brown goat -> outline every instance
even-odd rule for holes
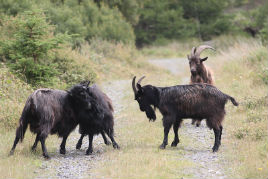
[[[199,83],[206,83],[212,85],[214,85],[214,78],[212,70],[203,64],[204,61],[209,57],[201,58],[200,59],[200,55],[202,51],[206,49],[210,49],[215,50],[213,47],[206,45],[202,45],[196,48],[197,47],[194,47],[192,48],[191,55],[187,55],[189,62],[191,75],[190,84]],[[193,126],[196,122],[196,126],[199,127],[201,122],[201,121],[196,119],[192,119],[192,122]]]

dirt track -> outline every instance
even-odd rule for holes
[[[213,146],[214,138],[213,132],[208,129],[205,124],[204,120],[199,128],[191,125],[191,120],[185,120],[182,126],[179,130],[179,134],[180,140],[188,140],[187,146],[182,146],[185,154],[184,157],[196,164],[195,166],[183,172],[192,178],[226,178],[224,171],[224,160],[221,154],[221,150],[217,153],[211,153],[211,147]],[[88,145],[87,137],[85,138],[81,150],[76,150],[75,146],[80,136],[76,130],[69,136],[66,147],[67,152],[65,156],[56,151],[50,155],[52,159],[48,161],[44,161],[41,167],[35,171],[37,178],[87,178],[91,175],[90,170],[92,166],[92,162],[94,162],[102,159],[104,145],[101,136],[94,137],[94,153],[89,156],[84,155]],[[177,58],[179,59],[159,59],[149,60],[149,62],[157,66],[167,69],[181,80],[180,84],[187,84],[189,80],[188,67],[188,59]],[[114,81],[102,84],[103,91],[106,92],[113,102],[115,110],[115,116],[120,115],[120,111],[124,108],[120,102],[124,95],[124,90],[127,85],[130,85],[130,80],[121,80],[117,81]],[[225,136],[223,130],[223,138]]]

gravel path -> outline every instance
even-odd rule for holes
[[[179,136],[182,142],[186,137],[189,142],[187,142],[187,146],[183,146],[185,153],[185,158],[191,161],[197,165],[184,172],[188,176],[192,176],[189,178],[205,178],[203,179],[228,178],[224,173],[224,159],[221,153],[221,147],[217,153],[212,153],[212,147],[214,143],[214,135],[213,131],[206,127],[205,121],[203,120],[199,128],[191,125],[191,120],[187,119],[188,120],[184,120],[183,124],[179,130]],[[175,75],[178,75],[182,79],[180,84],[185,84],[189,83],[189,72],[188,74],[189,69],[188,60],[181,58],[176,58],[174,59],[155,59],[149,60],[150,63],[160,67],[168,70]],[[225,137],[223,129],[223,138]]]
[[[81,150],[76,150],[75,147],[78,140],[80,136],[78,132],[78,128],[68,137],[66,145],[66,155],[60,155],[58,149],[53,152],[49,152],[51,159],[47,161],[44,160],[40,168],[35,171],[37,179],[48,178],[68,178],[72,179],[87,178],[90,176],[90,169],[93,163],[92,162],[97,160],[101,160],[105,144],[104,143],[101,135],[95,136],[93,143],[93,150],[94,150],[93,154],[89,156],[85,155],[88,145],[88,141],[87,137],[84,138],[83,143]],[[112,99],[115,112],[114,113],[115,118],[124,107],[119,103],[124,96],[124,92],[126,85],[130,85],[130,81],[126,80],[119,80],[117,81],[109,82],[101,85],[102,90]],[[61,139],[56,147],[59,148]]]

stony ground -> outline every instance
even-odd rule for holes
[[[186,158],[196,164],[195,166],[183,172],[192,178],[226,178],[224,171],[224,159],[220,151],[217,153],[212,153],[211,149],[214,141],[214,133],[208,129],[203,120],[200,127],[191,126],[191,120],[185,120],[179,131],[180,140],[188,140],[187,145],[183,147],[185,160]],[[94,147],[94,151],[92,155],[86,156],[85,154],[88,144],[87,138],[85,138],[81,150],[76,150],[75,146],[80,136],[77,130],[69,136],[66,147],[67,155],[62,155],[57,151],[50,153],[52,160],[44,161],[41,167],[37,170],[35,172],[39,178],[86,178],[91,175],[90,170],[96,160],[101,160],[104,148],[104,144],[100,135],[95,137],[93,143]],[[187,71],[188,67],[188,59],[157,59],[149,60],[150,63],[166,69],[175,75],[178,75],[178,79],[181,79],[181,84],[187,84],[189,81],[189,75]],[[121,80],[104,83],[100,86],[106,94],[112,99],[115,111],[115,120],[124,106],[120,102],[124,96],[124,91],[126,86],[131,84],[131,80]],[[223,139],[225,136],[223,130]]]
[[[48,178],[71,178],[69,179],[87,178],[90,174],[90,169],[92,166],[92,162],[94,162],[101,159],[103,154],[104,146],[103,140],[100,134],[94,137],[93,146],[94,151],[92,155],[85,155],[88,145],[88,141],[86,136],[84,139],[83,144],[80,151],[75,149],[76,144],[80,136],[78,132],[78,127],[69,137],[66,144],[66,155],[59,154],[59,151],[54,151],[53,153],[49,153],[52,159],[43,162],[41,167],[35,171],[37,179]],[[120,102],[124,95],[124,90],[126,85],[130,85],[130,81],[122,80],[118,80],[120,81],[115,81],[103,84],[101,87],[106,94],[112,99],[114,107],[115,112],[114,113],[115,119],[120,112],[123,108]],[[60,139],[59,141],[58,147],[60,144]]]
[[[220,152],[222,145],[218,153],[212,153],[212,147],[214,143],[214,133],[206,127],[205,121],[202,122],[200,127],[196,127],[192,125],[190,119],[185,119],[183,124],[179,130],[179,135],[182,138],[187,138],[188,142],[187,141],[187,146],[183,146],[185,153],[185,157],[195,163],[196,165],[188,171],[184,171],[186,175],[187,173],[194,178],[202,178],[206,179],[219,178],[228,178],[224,174],[224,159]],[[181,58],[174,59],[153,59],[148,61],[157,66],[164,68],[168,70],[175,75],[178,75],[178,78],[181,78],[181,84],[185,84],[189,83],[189,74],[188,70],[189,70],[188,60]],[[225,136],[223,131],[222,138],[226,137]]]

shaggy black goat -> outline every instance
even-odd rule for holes
[[[68,91],[57,90],[51,89],[39,89],[33,92],[28,98],[25,105],[19,122],[19,126],[16,131],[16,135],[14,143],[10,153],[12,155],[19,140],[23,140],[28,124],[30,125],[30,129],[33,133],[37,134],[35,141],[32,147],[34,151],[38,143],[40,140],[42,147],[43,155],[45,158],[49,158],[45,144],[45,141],[49,133],[50,134],[56,134],[60,137],[64,137],[60,146],[60,153],[65,154],[66,152],[65,147],[66,141],[69,135],[75,128],[80,121],[87,120],[86,115],[82,116],[81,111],[85,114],[89,115],[87,111],[91,109],[90,97],[87,91],[89,87],[81,85],[75,85]],[[86,119],[82,119],[83,116]]]
[[[82,121],[79,125],[79,131],[81,134],[81,136],[76,146],[76,149],[80,149],[82,144],[83,137],[88,134],[89,142],[89,146],[86,152],[87,155],[93,152],[92,142],[93,140],[93,136],[97,134],[101,133],[103,138],[106,145],[109,145],[109,143],[105,136],[105,132],[108,135],[112,142],[114,148],[120,149],[119,148],[119,146],[113,138],[114,132],[113,125],[114,127],[113,109],[112,102],[110,98],[104,93],[100,90],[96,84],[94,84],[88,88],[88,93],[91,97],[91,108],[89,114],[87,113],[89,112],[81,113],[81,115],[87,115],[89,116],[82,117],[83,118],[87,117],[89,119]]]
[[[139,104],[140,110],[145,112],[149,120],[155,120],[156,118],[155,112],[151,106],[154,106],[154,108],[158,108],[163,116],[164,136],[163,143],[159,146],[163,150],[168,143],[168,134],[172,124],[175,136],[171,146],[175,146],[179,143],[178,130],[183,118],[191,118],[200,120],[205,119],[208,127],[214,131],[215,137],[215,142],[213,148],[212,147],[213,152],[217,152],[221,142],[221,136],[223,128],[222,124],[225,114],[225,110],[224,108],[227,100],[232,100],[231,101],[236,107],[238,104],[234,98],[228,95],[223,93],[215,87],[207,84],[203,84],[181,85],[169,87],[156,87],[151,85],[141,86],[140,83],[143,77],[135,84],[135,78],[134,76],[132,83],[135,99]]]

